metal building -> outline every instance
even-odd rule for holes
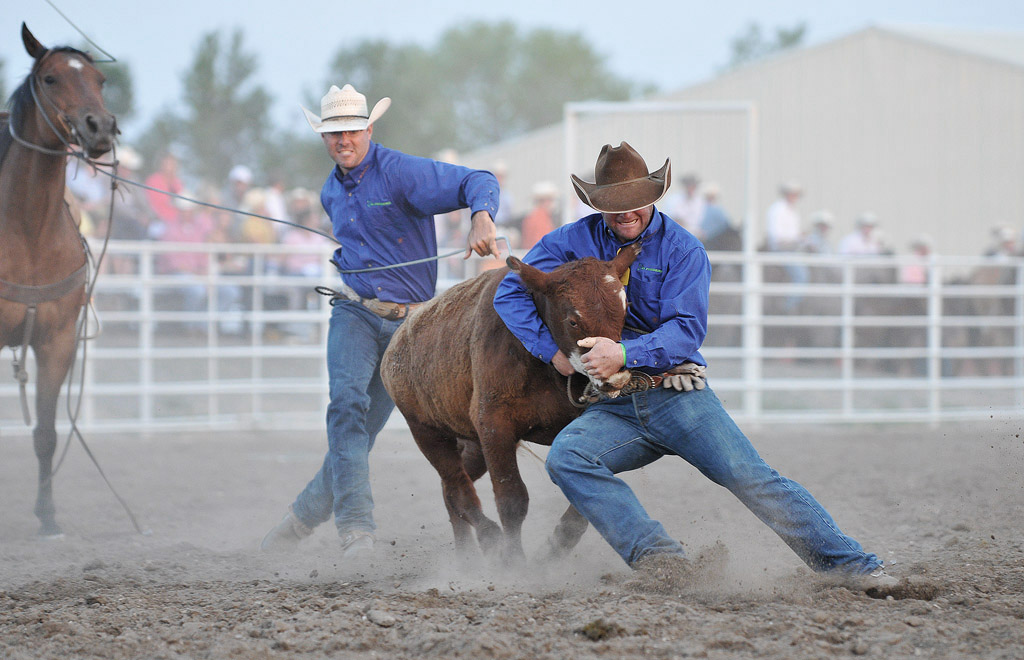
[[[805,222],[814,211],[827,208],[836,216],[835,240],[852,229],[855,217],[866,210],[877,214],[888,245],[899,254],[920,234],[930,235],[939,254],[979,255],[990,243],[990,228],[1004,223],[1020,231],[1024,223],[1024,33],[998,33],[917,28],[872,27],[823,44],[781,54],[729,72],[711,80],[647,101],[647,108],[595,114],[573,111],[569,145],[564,123],[463,155],[463,163],[485,169],[502,160],[508,167],[507,186],[522,213],[527,207],[532,184],[547,179],[559,185],[567,204],[572,202],[568,171],[586,176],[602,145],[627,140],[644,155],[652,169],[671,156],[675,181],[688,171],[719,183],[722,203],[737,221],[752,213],[757,243],[762,237],[759,223],[782,181],[799,180],[806,192],[799,206]],[[749,105],[751,112],[724,112],[717,108],[726,105]]]

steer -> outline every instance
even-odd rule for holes
[[[581,413],[583,390],[614,395],[629,381],[630,373],[624,369],[604,383],[585,377],[567,378],[529,353],[505,326],[493,307],[494,293],[508,269],[489,271],[453,287],[418,310],[397,330],[382,360],[381,373],[384,384],[407,421],[417,445],[441,477],[443,495],[459,551],[470,549],[472,528],[485,555],[497,551],[510,558],[522,558],[521,528],[528,509],[528,493],[518,470],[516,448],[522,440],[549,446],[559,431]],[[611,262],[589,257],[561,265],[547,274],[511,256],[505,261],[531,292],[539,314],[561,350],[576,365],[580,365],[578,339],[600,336],[619,341],[625,317],[626,300],[621,278],[641,250],[637,244],[621,251]],[[552,551],[558,555],[571,549],[588,526],[585,520],[570,506],[552,538]],[[484,515],[473,482],[489,470],[501,526]]]

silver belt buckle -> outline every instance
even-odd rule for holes
[[[650,390],[654,387],[654,380],[651,375],[641,371],[631,372],[631,377],[627,385],[622,389],[622,393],[629,394]]]

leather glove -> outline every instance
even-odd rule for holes
[[[674,367],[667,372],[667,375],[661,383],[664,388],[673,388],[679,391],[684,391],[703,390],[706,386],[706,367],[692,362],[686,362],[681,365]]]

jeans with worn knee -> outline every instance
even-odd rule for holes
[[[320,469],[292,504],[292,510],[298,519],[311,528],[327,520],[333,515],[339,535],[355,530],[372,532],[376,528],[372,516],[373,502],[369,478],[369,452],[395,406],[382,382],[379,368],[382,355],[401,322],[382,319],[357,302],[341,300],[332,307],[328,336],[327,357],[330,399],[327,412],[328,451]]]
[[[648,555],[666,552],[684,554],[680,543],[668,535],[661,523],[650,518],[630,487],[615,474],[639,468],[669,454],[683,458],[715,483],[728,489],[752,512],[782,538],[808,566],[817,571],[837,571],[856,574],[871,572],[883,564],[875,554],[866,553],[858,542],[842,532],[828,513],[801,484],[786,478],[767,465],[721,405],[711,388],[687,392],[661,388],[595,403],[556,436],[546,461],[547,472],[573,505],[629,565]]]

